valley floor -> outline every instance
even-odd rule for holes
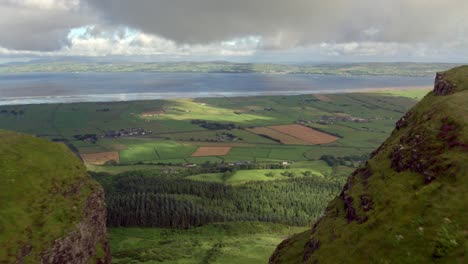
[[[239,222],[235,223],[229,223],[211,224],[206,226],[185,230],[157,228],[112,228],[108,231],[113,254],[113,263],[168,263],[172,264],[205,263],[234,264],[238,263],[249,264],[265,263],[276,247],[282,240],[294,234],[305,230],[305,227],[290,227],[277,224],[253,222]]]
[[[289,236],[306,230],[314,220],[321,215],[327,203],[337,195],[349,174],[364,161],[389,135],[396,121],[423,96],[423,91],[389,91],[371,93],[231,98],[216,98],[100,103],[0,106],[0,128],[34,134],[66,145],[84,160],[90,173],[104,186],[108,211],[109,234],[115,263],[265,263],[277,244]]]

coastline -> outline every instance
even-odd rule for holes
[[[236,92],[194,92],[172,93],[137,93],[115,94],[97,94],[83,95],[43,96],[21,97],[0,98],[0,106],[17,105],[43,104],[70,103],[113,102],[141,101],[162,100],[205,98],[236,97],[274,96],[310,95],[315,94],[366,93],[390,93],[393,91],[428,91],[433,88],[429,86],[402,86],[400,87],[386,87],[366,88],[332,89],[296,91],[276,91],[254,92],[246,92],[242,91]]]

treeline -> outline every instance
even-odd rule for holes
[[[241,128],[236,125],[231,123],[222,123],[210,122],[203,120],[192,120],[191,123],[199,126],[209,130],[230,130],[238,128]]]
[[[191,168],[186,170],[185,174],[180,176],[186,176],[198,174],[213,173],[223,173],[227,171],[238,170],[244,170],[267,169],[285,169],[289,167],[288,165],[283,165],[280,163],[269,163],[245,161],[232,162],[213,162],[207,161],[204,163],[200,164],[196,167]],[[136,164],[158,165],[161,166],[184,166],[184,163],[162,163],[158,162],[154,163],[148,162],[137,162]],[[128,165],[127,163],[123,165]],[[115,166],[119,166],[118,164]]]
[[[274,138],[264,134],[257,134],[258,136],[274,141],[278,143],[281,143],[281,140]]]
[[[356,162],[360,162],[365,161],[369,159],[369,155],[368,154],[365,154],[361,155],[356,155],[340,157],[337,157],[329,155],[321,155],[320,160],[324,161],[330,166],[344,165],[345,166],[353,166],[355,161]]]
[[[0,110],[0,114],[9,114],[17,116],[18,115],[24,115],[24,111],[22,110],[17,111],[15,110],[7,111],[9,110]]]
[[[233,186],[216,183],[192,181],[181,178],[154,176],[144,172],[129,172],[114,177],[98,176],[97,179],[105,182],[107,208],[108,212],[108,226],[130,226],[186,228],[215,222],[238,221],[261,221],[279,223],[291,225],[306,225],[312,220],[320,216],[328,202],[338,193],[342,186],[342,180],[332,180],[314,176],[273,181],[248,183],[241,186]]]
[[[77,140],[84,141],[89,141],[93,143],[96,143],[98,140],[98,136],[95,134],[85,134],[83,135],[76,135],[72,136]]]

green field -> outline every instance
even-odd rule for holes
[[[245,170],[236,171],[232,176],[227,177],[220,173],[199,174],[187,177],[187,179],[199,181],[210,182],[216,182],[228,184],[241,184],[252,181],[270,181],[277,180],[286,179],[287,175],[294,175],[291,177],[304,177],[306,172],[311,172],[306,175],[311,175],[323,176],[322,172],[321,172],[311,167],[310,168],[278,169],[267,169]]]
[[[202,227],[185,230],[179,230],[159,228],[110,228],[109,233],[110,242],[113,252],[113,263],[168,263],[172,264],[207,263],[233,264],[238,263],[252,264],[265,263],[275,248],[284,238],[305,230],[301,227],[290,227],[282,225],[256,222],[238,222],[240,223],[213,224]]]
[[[419,100],[423,98],[431,89],[430,87],[426,88],[417,89],[401,90],[395,90],[381,91],[378,93],[390,94],[390,95],[407,97],[412,98]]]
[[[182,161],[185,157],[189,157],[196,149],[196,146],[169,141],[159,141],[137,140],[132,140],[134,141],[124,143],[127,149],[120,151],[120,155],[121,163],[129,163],[141,161],[149,161],[172,160],[181,159]]]
[[[10,106],[0,106],[0,128],[30,133],[52,140],[63,141],[81,153],[93,153],[115,151],[120,154],[120,163],[128,165],[141,163],[152,164],[172,164],[216,162],[248,162],[312,161],[317,160],[323,155],[336,155],[343,156],[368,153],[377,147],[388,135],[397,119],[408,109],[417,102],[415,98],[420,98],[421,90],[410,90],[406,91],[388,91],[381,93],[329,94],[330,101],[320,101],[312,95],[290,96],[271,96],[240,98],[217,98],[143,101],[104,103],[88,103]],[[244,130],[249,127],[291,124],[301,121],[308,126],[341,137],[338,141],[329,144],[316,146],[300,146],[282,145],[275,141]],[[232,146],[227,156],[219,157],[202,157],[192,158],[191,154],[200,146],[218,146]],[[141,135],[112,138],[103,136],[110,131],[138,128],[152,132]],[[328,122],[323,122],[322,117],[348,117],[365,119],[366,123],[358,123],[341,118]],[[193,123],[192,120],[202,120],[219,126],[211,129]],[[96,141],[86,141],[76,137],[88,134],[95,135]],[[155,111],[161,114],[145,117],[142,113]],[[226,130],[226,125],[232,126]]]

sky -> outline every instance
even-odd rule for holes
[[[126,60],[162,61],[167,60],[220,60],[254,62],[329,62],[402,61],[429,62],[468,62],[468,0],[260,0],[0,0],[0,62],[17,61],[42,58],[52,59],[75,58],[104,58]]]

